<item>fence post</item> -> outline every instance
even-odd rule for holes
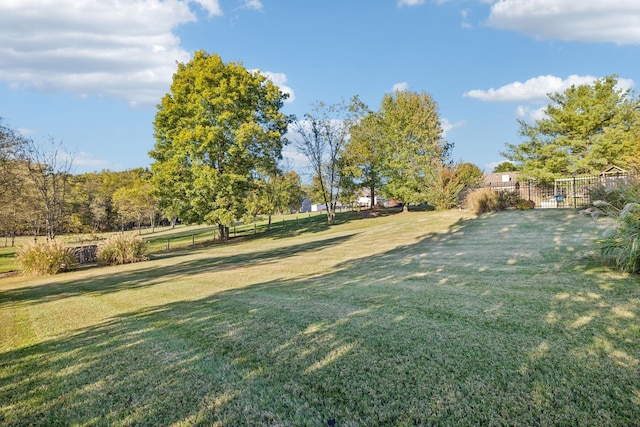
[[[195,237],[193,233],[192,236],[192,246],[195,246]]]
[[[166,249],[169,250],[170,248],[170,238],[168,238],[167,241]]]
[[[572,183],[573,183],[573,204],[574,210],[577,206],[577,202],[576,185],[576,178],[574,174]]]
[[[255,222],[254,225],[254,235],[257,234],[257,228]]]

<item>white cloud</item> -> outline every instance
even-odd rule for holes
[[[635,0],[500,0],[492,5],[487,24],[496,28],[511,30],[527,34],[540,39],[556,39],[568,41],[609,42],[619,44],[640,44],[640,2]]]
[[[545,111],[546,107],[534,108],[527,106],[519,105],[516,110],[516,116],[523,119],[528,122],[534,122],[542,119],[546,117]]]
[[[476,89],[465,93],[463,96],[489,102],[543,102],[548,99],[548,94],[558,92],[562,92],[573,85],[592,84],[598,77],[572,75],[565,79],[551,75],[545,75],[532,78],[523,83],[518,81],[508,84],[496,89],[492,88],[485,90]],[[633,80],[619,78],[618,87],[622,89],[628,89],[634,86]]]
[[[409,86],[407,82],[400,82],[395,84],[394,84],[391,90],[392,94],[394,92],[400,92],[408,90]]]
[[[33,129],[27,128],[20,128],[16,130],[22,135],[25,136],[31,135],[38,134],[38,131]]]
[[[74,167],[80,168],[87,171],[106,170],[106,169],[113,170],[118,170],[123,169],[121,165],[111,163],[111,162],[97,158],[94,154],[89,153],[80,151],[71,155],[70,156]]]
[[[465,29],[470,29],[474,28],[473,24],[470,23],[469,20],[472,14],[472,10],[467,8],[460,11],[460,13],[462,20],[461,27]]]
[[[178,61],[189,61],[190,54],[180,46],[180,39],[172,32],[180,25],[199,20],[194,5],[210,16],[222,15],[218,0],[112,0],[90,1],[64,0],[3,0],[0,5],[0,79],[15,87],[42,91],[69,92],[77,96],[102,95],[123,98],[134,104],[154,105],[167,92]]]
[[[244,5],[245,8],[258,11],[262,11],[263,9],[263,5],[261,1],[259,0],[245,0]]]
[[[285,103],[293,103],[295,100],[295,94],[292,88],[286,85],[287,79],[286,74],[282,73],[276,73],[268,71],[254,70],[250,71],[259,71],[263,75],[271,80],[275,85],[279,87],[282,92],[290,96],[285,100]]]
[[[449,119],[443,118],[441,121],[444,137],[447,133],[453,129],[464,126],[466,125],[466,121],[460,121],[453,123],[448,120]]]
[[[424,0],[398,0],[397,2],[397,6],[399,7],[406,6],[412,7],[410,6],[415,6],[424,4]]]

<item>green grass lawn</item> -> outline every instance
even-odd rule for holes
[[[217,238],[217,227],[203,225],[187,226],[181,225],[175,228],[165,227],[156,227],[153,231],[149,228],[125,231],[126,233],[139,234],[149,243],[148,249],[150,254],[180,248],[186,248],[213,243]],[[282,229],[297,230],[297,232],[304,232],[310,227],[319,227],[327,217],[321,212],[299,214],[275,215],[272,219],[271,231],[267,228],[268,219],[262,218],[251,224],[239,223],[231,228],[231,237],[238,237],[258,235],[268,231],[275,232]],[[0,274],[19,270],[15,258],[18,248],[33,241],[33,236],[16,236],[13,247],[10,238],[5,238],[0,244]],[[118,232],[63,235],[56,237],[65,241],[71,246],[97,244]],[[39,235],[39,239],[46,238]]]
[[[356,214],[342,216],[338,225],[329,228],[318,224],[301,229],[290,228],[228,244],[159,253],[150,262],[75,272],[41,279],[9,277],[0,281],[0,425],[230,425],[324,425],[334,417],[338,426],[421,425],[639,425],[640,415],[640,284],[637,276],[621,274],[591,263],[587,254],[605,222],[578,216],[571,211],[538,210],[524,212],[512,211],[478,217],[459,211],[409,213],[366,218]]]

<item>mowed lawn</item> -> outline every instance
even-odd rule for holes
[[[606,223],[561,210],[512,211],[477,217],[461,211],[407,213],[373,217],[343,216],[335,227],[316,227],[303,233],[282,230],[259,238],[163,254],[151,261],[122,267],[91,269],[42,279],[0,278],[0,425],[106,425],[323,426],[335,418],[336,426],[427,425],[640,425],[640,279],[598,266],[586,255]]]

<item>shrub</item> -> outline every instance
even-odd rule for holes
[[[598,211],[614,219],[612,225],[604,234],[599,242],[601,251],[606,260],[625,272],[636,273],[640,272],[640,185],[636,181],[623,184],[602,193],[607,200],[598,200],[593,203]]]
[[[76,258],[71,249],[67,248],[64,243],[58,240],[51,240],[49,241],[39,241],[27,244],[18,250],[16,255],[19,268],[24,274],[33,275],[48,275],[55,274],[72,269],[76,263]]]
[[[131,234],[118,234],[111,237],[99,245],[97,253],[98,263],[104,265],[118,265],[142,261],[146,260],[147,244],[141,237]]]
[[[457,206],[458,196],[464,186],[464,184],[458,180],[454,170],[450,167],[443,167],[437,171],[430,186],[427,187],[426,192],[428,203],[433,206],[436,210],[445,210]]]
[[[609,206],[618,210],[621,210],[624,206],[626,204],[624,192],[621,187],[617,186],[606,187],[602,185],[591,188],[589,194],[590,200],[598,202],[606,202]]]
[[[640,272],[640,204],[636,203],[628,203],[620,212],[616,217],[613,227],[609,228],[603,235],[603,237],[600,241],[601,250],[605,258],[623,271],[632,273],[636,273]]]
[[[531,210],[535,208],[535,204],[532,200],[528,200],[520,199],[517,204],[516,208],[519,210]]]
[[[495,191],[488,187],[484,187],[479,189],[469,191],[466,196],[466,206],[477,214],[510,209],[528,210],[535,208],[535,203],[530,200],[526,200],[522,199],[517,191]]]
[[[521,198],[518,192],[514,191],[507,191],[506,190],[498,192],[498,210],[502,210],[511,209],[517,208],[522,199]]]
[[[487,187],[478,189],[469,191],[466,196],[465,205],[476,214],[486,213],[498,210],[499,200],[499,194]]]

